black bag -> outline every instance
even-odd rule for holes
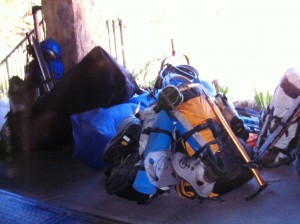
[[[226,171],[218,178],[214,187],[213,192],[219,194],[225,194],[233,190],[247,182],[253,178],[253,174],[250,169],[245,163],[241,155],[236,148],[232,140],[228,137],[227,139],[223,139],[222,143],[223,147],[221,152],[223,160],[226,165]],[[253,152],[252,154],[251,149],[242,139],[238,139],[250,157],[253,157]]]
[[[70,119],[71,115],[101,107],[108,107],[125,102],[131,98],[136,93],[140,93],[140,90],[131,74],[123,67],[103,49],[99,45],[93,49],[76,65],[66,73],[62,77],[48,94],[39,99],[32,108],[32,121],[31,132],[38,146],[42,144],[46,147],[51,142],[58,145],[65,146],[73,141],[72,134],[72,127]]]

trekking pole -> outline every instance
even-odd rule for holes
[[[51,76],[49,72],[48,68],[41,50],[39,43],[36,38],[32,37],[32,44],[30,38],[30,37],[28,33],[26,33],[26,37],[28,41],[29,46],[28,44],[29,50],[30,50],[33,57],[39,68],[41,73],[42,85],[43,88],[46,93],[50,92],[51,90],[54,86],[53,82],[51,80]]]
[[[248,154],[245,150],[244,148],[239,141],[236,136],[233,132],[225,119],[219,109],[204,90],[203,91],[204,95],[205,95],[208,102],[211,106],[217,117],[218,117],[226,131],[229,135],[233,141],[237,148],[247,164],[251,164],[252,161],[251,160]],[[246,200],[249,200],[253,198],[266,188],[269,184],[269,183],[264,181],[262,177],[256,168],[252,166],[251,168],[250,168],[256,179],[260,187],[259,188],[255,193],[246,197]]]

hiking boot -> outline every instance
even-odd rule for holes
[[[172,162],[173,167],[177,174],[182,178],[190,183],[199,196],[204,197],[204,198],[209,197],[209,196],[212,191],[216,181],[217,177],[215,174],[213,174],[209,168],[205,166],[203,162],[193,157],[187,156],[187,155],[180,152],[178,152],[174,154]]]
[[[265,154],[261,160],[263,166],[267,167],[272,168],[278,167],[282,165],[289,165],[296,159],[293,157],[287,152],[278,148],[274,147],[274,148],[270,150]]]
[[[130,153],[134,153],[138,151],[139,145],[139,140],[141,133],[141,122],[138,118],[133,115],[132,115],[123,120],[120,124],[118,128],[118,130],[116,134],[107,144],[104,150],[104,160],[110,163],[115,165],[120,163],[122,159],[127,157]]]

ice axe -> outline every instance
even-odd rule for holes
[[[179,55],[177,55],[175,50],[174,43],[173,39],[171,39],[172,54],[166,57],[162,60],[160,69],[158,73],[158,75],[156,79],[156,83],[154,85],[154,89],[158,89],[161,88],[162,83],[160,82],[162,82],[162,78],[160,77],[161,73],[163,70],[167,60],[171,59],[169,58],[174,58]],[[182,55],[185,59],[188,66],[190,63],[190,61],[187,55],[183,54]]]
[[[250,157],[241,144],[223,116],[218,107],[211,99],[205,91],[203,90],[204,95],[205,95],[208,102],[211,106],[216,115],[225,129],[228,134],[231,138],[236,146],[238,150],[247,164],[250,164],[250,168],[253,174],[259,185],[259,189],[254,193],[253,194],[246,197],[246,200],[250,200],[256,196],[265,189],[269,184],[269,182],[265,182],[256,167],[252,166],[251,165],[252,162]]]

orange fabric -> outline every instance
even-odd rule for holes
[[[188,122],[194,127],[200,124],[206,123],[206,120],[210,118],[211,119],[219,123],[221,123],[205,98],[204,96],[199,96],[194,98],[193,98],[179,105],[177,108]],[[213,135],[211,130],[207,128],[199,132],[200,136],[207,142],[213,141],[215,139]],[[190,156],[194,154],[194,151],[188,143],[189,142],[186,142],[186,146],[187,152]],[[212,149],[216,152],[220,151],[219,146],[216,144],[212,145],[211,144]]]

